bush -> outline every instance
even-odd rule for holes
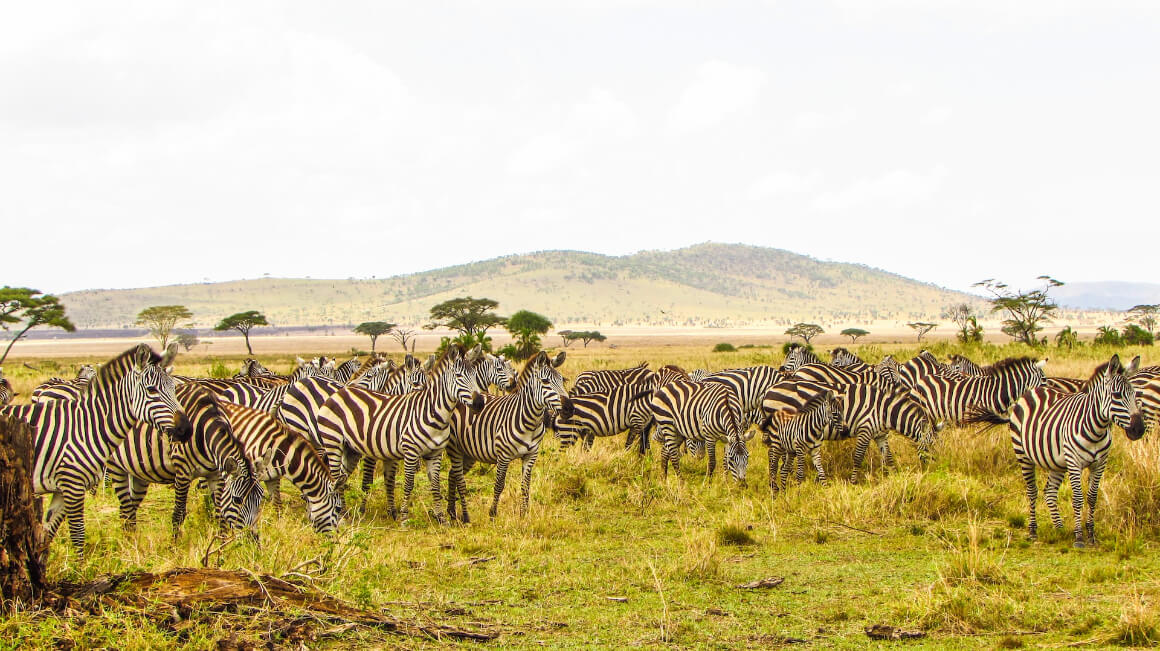
[[[735,352],[737,351],[736,347],[731,344],[726,342],[722,342],[717,344],[713,349],[713,352],[717,353],[722,352]]]
[[[1152,334],[1138,325],[1130,324],[1124,328],[1122,339],[1125,344],[1130,345],[1143,345],[1150,346],[1154,344],[1154,338]]]
[[[210,377],[217,379],[226,379],[231,377],[235,374],[226,366],[224,362],[219,361],[215,361],[210,368]]]
[[[1104,345],[1114,347],[1120,347],[1124,345],[1124,341],[1119,332],[1109,325],[1100,327],[1097,335],[1094,340],[1095,345]]]

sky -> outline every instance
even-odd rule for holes
[[[0,8],[0,215],[5,284],[57,292],[260,277],[379,278],[515,253],[567,248],[616,255],[716,241],[776,247],[827,260],[862,263],[962,291],[984,277],[1030,286],[1041,273],[1067,282],[1109,280],[1159,281],[1154,252],[1160,233],[1160,3],[1050,0],[822,0],[806,2],[496,1],[481,2],[23,2]]]

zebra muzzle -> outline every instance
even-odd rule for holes
[[[1139,440],[1145,434],[1147,427],[1141,414],[1137,413],[1132,416],[1128,427],[1124,428],[1127,436],[1130,440]]]

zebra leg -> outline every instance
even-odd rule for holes
[[[1097,505],[1099,485],[1106,466],[1106,457],[1101,461],[1097,461],[1091,468],[1089,476],[1089,486],[1087,494],[1088,515],[1085,525],[1085,531],[1088,544],[1092,546],[1096,545],[1095,531],[1094,526],[1094,513]]]
[[[67,477],[57,480],[64,497],[64,510],[67,517],[71,542],[78,555],[83,557],[84,553],[85,533],[84,508],[84,500],[87,487],[82,478]]]
[[[858,483],[860,478],[862,465],[872,438],[872,433],[865,429],[860,429],[857,436],[855,448],[853,455],[853,466],[850,478],[851,483]]]
[[[889,445],[889,440],[885,432],[883,432],[876,441],[883,460],[883,470],[885,474],[887,468],[892,469],[896,469],[897,467]]]
[[[397,462],[394,460],[384,460],[383,469],[384,485],[388,507],[388,516],[394,520],[398,519],[399,513],[396,506],[395,497],[395,482],[397,471]],[[366,512],[366,496],[364,495],[362,506],[362,511]],[[413,488],[414,476],[414,470],[412,470],[410,475],[411,479],[411,485]],[[405,463],[405,478],[407,472]]]
[[[780,484],[788,491],[788,480],[792,465],[796,462],[795,455],[792,449],[787,448],[781,456],[782,466],[779,474]]]
[[[821,445],[817,445],[812,448],[811,453],[813,464],[817,474],[817,481],[821,484],[825,485],[827,481],[827,477],[823,468],[821,454]]]
[[[192,478],[182,467],[175,476],[174,487],[174,507],[171,519],[173,534],[175,539],[179,536],[181,528],[187,515],[188,493],[192,482]]]
[[[584,444],[584,449],[587,451],[591,450],[594,444],[595,437],[595,433],[592,431],[587,431],[585,435]]]
[[[1049,472],[1044,491],[1044,497],[1049,509],[1050,517],[1053,525],[1056,530],[1063,530],[1063,523],[1058,504],[1058,495],[1060,486],[1064,478],[1064,473],[1061,471]]]
[[[472,465],[462,458],[458,462],[458,469],[453,471],[455,473],[455,487],[462,513],[460,521],[465,524],[469,522],[469,516],[466,501],[466,496],[467,492],[466,487],[465,475]]]
[[[280,485],[281,477],[275,477],[264,482],[266,493],[270,496],[270,500],[276,512],[280,514],[282,510],[283,506],[282,498],[280,490]]]
[[[1085,543],[1083,531],[1083,516],[1084,496],[1082,484],[1082,469],[1073,463],[1068,465],[1067,473],[1072,492],[1073,513],[1075,525],[1074,546],[1078,548],[1084,547]]]
[[[1026,494],[1029,506],[1028,527],[1028,540],[1034,541],[1037,537],[1037,514],[1036,503],[1038,492],[1036,485],[1036,468],[1033,461],[1023,458],[1018,458],[1021,468],[1021,473],[1025,483]],[[1045,499],[1051,500],[1045,494]]]
[[[775,448],[775,446],[770,446],[767,451],[768,457],[768,474],[771,493],[775,496],[779,491],[779,487],[777,479],[778,468],[781,455],[780,449]]]
[[[361,486],[364,495],[369,492],[373,484],[375,470],[376,468],[376,459],[371,457],[363,457],[363,474]]]
[[[125,495],[120,501],[120,512],[123,522],[123,526],[126,531],[136,531],[136,516],[139,506],[143,500],[148,488],[149,484],[135,477],[127,476],[124,481]]]
[[[708,458],[708,477],[711,479],[715,471],[716,463],[716,441],[706,439],[704,444],[705,446]]]
[[[665,431],[662,438],[663,444],[663,448],[661,458],[663,476],[667,478],[668,472],[668,467],[671,461],[675,473],[679,471],[679,446],[684,442],[676,434]]]
[[[440,488],[440,472],[441,466],[442,454],[441,452],[435,456],[424,460],[433,501],[435,508],[431,510],[432,516],[442,525],[447,524],[447,520],[443,513],[439,510],[439,506],[443,501]]]
[[[131,504],[132,492],[128,474],[117,468],[112,468],[107,471],[107,475],[111,481],[119,503],[119,512],[124,530],[131,531],[135,526],[135,517],[138,504]]]
[[[506,480],[506,476],[511,460],[509,457],[501,456],[497,459],[496,470],[496,477],[493,492],[493,502],[489,510],[489,517],[494,519],[497,514],[500,496],[504,489]]]
[[[521,504],[520,513],[521,517],[526,517],[528,511],[530,498],[530,484],[532,472],[538,456],[538,451],[532,451],[523,459],[522,466],[521,499]]]
[[[59,492],[53,493],[45,514],[44,537],[44,542],[46,546],[52,541],[60,525],[63,521],[65,516],[65,501],[63,493]]]
[[[404,479],[404,494],[403,503],[399,513],[399,520],[405,522],[409,517],[411,502],[416,476],[421,459],[417,454],[412,456],[408,456],[403,459]],[[392,464],[397,466],[397,462],[388,461],[387,463]],[[394,501],[392,495],[391,503],[393,508]]]
[[[457,522],[456,506],[457,494],[457,472],[462,473],[462,464],[458,456],[449,451],[449,469],[446,510],[451,522]]]
[[[630,426],[627,431],[624,448],[625,450],[629,450],[633,445],[636,441],[636,433],[635,429]]]

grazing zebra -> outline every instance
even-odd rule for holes
[[[0,366],[0,407],[7,405],[12,401],[17,394],[13,389],[9,380],[3,376],[3,370]]]
[[[645,454],[647,438],[645,431],[651,416],[646,398],[651,396],[653,388],[642,385],[628,384],[615,387],[611,390],[571,396],[572,416],[566,420],[562,418],[557,419],[556,432],[561,441],[561,448],[567,448],[576,443],[578,437],[615,436],[626,430],[631,431],[626,441],[626,449],[635,441],[639,441],[639,453]]]
[[[545,412],[553,412],[566,421],[572,416],[572,408],[559,367],[565,360],[566,354],[562,351],[553,359],[541,350],[524,364],[513,393],[501,396],[487,396],[477,413],[469,413],[462,407],[456,409],[451,419],[450,440],[447,449],[450,465],[447,511],[451,519],[456,520],[456,499],[462,507],[461,522],[470,522],[466,502],[465,473],[477,462],[496,464],[496,475],[489,517],[496,517],[500,496],[505,486],[507,471],[512,461],[520,460],[522,470],[520,515],[525,517],[529,504],[531,476],[545,431]]]
[[[746,443],[754,434],[742,432],[742,410],[740,401],[736,393],[722,383],[694,382],[678,367],[670,365],[662,368],[658,375],[658,386],[650,400],[650,406],[656,425],[658,438],[663,441],[662,472],[667,476],[669,463],[673,463],[674,471],[679,470],[679,448],[688,440],[704,442],[709,458],[709,477],[714,473],[716,462],[715,448],[718,440],[725,444],[725,465],[736,481],[744,484],[749,455]]]
[[[616,386],[624,384],[646,384],[654,380],[654,373],[648,369],[648,362],[642,361],[637,366],[626,369],[608,370],[594,370],[584,371],[578,374],[573,384],[570,395],[577,395],[599,391],[606,391]]]
[[[1075,523],[1074,546],[1095,545],[1094,516],[1100,483],[1112,441],[1111,428],[1113,422],[1123,428],[1130,440],[1138,440],[1146,431],[1133,386],[1127,379],[1138,368],[1136,363],[1123,367],[1116,354],[1111,360],[1097,368],[1081,393],[1067,394],[1044,387],[1040,387],[1023,394],[1013,406],[1008,417],[981,409],[974,412],[970,421],[1007,425],[1025,484],[1029,505],[1029,538],[1034,540],[1037,534],[1036,501],[1037,496],[1036,469],[1041,467],[1049,473],[1044,491],[1054,527],[1061,530],[1063,525],[1058,506],[1058,490],[1066,474],[1072,490],[1072,504]],[[1083,468],[1090,468],[1087,496],[1088,514],[1084,521]]]
[[[264,472],[263,462],[255,464],[246,458],[240,442],[235,438],[215,396],[196,384],[188,383],[176,387],[175,394],[191,423],[192,435],[188,442],[170,444],[158,429],[140,421],[108,458],[108,474],[120,504],[120,515],[127,529],[135,529],[137,510],[151,484],[172,484],[174,488],[173,532],[176,538],[186,517],[187,499],[191,482],[194,477],[208,478],[221,523],[235,529],[249,528],[255,523],[264,494],[257,476]]]
[[[936,423],[961,423],[973,407],[979,407],[994,413],[1005,413],[1024,392],[1042,386],[1045,380],[1043,369],[1047,360],[1038,361],[1029,357],[1003,359],[985,369],[986,375],[976,377],[960,378],[938,375],[926,375],[920,377],[914,390],[923,402]]]
[[[424,387],[401,395],[389,395],[354,387],[346,387],[334,393],[318,411],[318,431],[332,474],[342,486],[358,457],[369,457],[384,460],[384,474],[390,517],[406,519],[409,513],[416,475],[420,463],[426,461],[437,517],[442,521],[442,514],[438,512],[442,499],[439,486],[439,464],[452,432],[449,426],[456,405],[462,403],[478,411],[484,400],[474,388],[472,368],[480,356],[479,346],[467,353],[461,345],[452,345],[429,367]],[[394,478],[396,463],[401,460],[404,464],[404,499],[401,511],[396,511],[394,496]]]
[[[859,481],[861,467],[871,440],[876,442],[886,466],[894,466],[894,460],[888,444],[887,430],[893,430],[911,440],[918,450],[920,459],[924,459],[934,439],[935,431],[924,408],[910,392],[905,390],[859,384],[843,386],[835,390],[827,385],[804,381],[788,380],[771,387],[763,401],[763,409],[767,416],[761,427],[764,441],[768,438],[770,429],[776,429],[777,419],[785,412],[799,412],[810,399],[828,389],[834,390],[841,410],[841,424],[827,431],[826,440],[838,440],[852,437],[856,439],[850,482]]]
[[[339,382],[315,375],[290,385],[277,416],[294,429],[305,434],[308,440],[319,449],[323,449],[318,433],[317,414],[322,405],[335,393],[344,387]],[[402,366],[397,367],[391,362],[380,364],[359,375],[348,385],[376,392],[397,395],[422,387],[424,373],[421,363],[408,353]],[[373,482],[375,463],[374,458],[364,458],[362,489],[364,493],[369,490]]]
[[[255,476],[266,485],[266,490],[276,510],[280,511],[282,506],[280,487],[281,478],[285,477],[299,489],[307,505],[308,518],[316,531],[324,533],[337,529],[342,509],[341,496],[323,458],[304,436],[294,431],[265,412],[222,401],[220,406],[228,421],[235,436],[242,445],[247,458],[257,466]]]
[[[174,380],[163,371],[176,353],[176,345],[171,346],[163,359],[144,344],[139,344],[105,364],[91,381],[86,392],[73,401],[56,401],[0,408],[0,413],[12,415],[29,423],[35,434],[35,458],[32,478],[34,489],[38,494],[52,493],[52,499],[46,511],[45,540],[50,542],[67,514],[71,540],[78,554],[83,555],[85,535],[84,512],[84,492],[100,482],[108,456],[121,442],[137,422],[143,420],[166,432],[171,440],[184,441],[191,437],[191,425],[174,394]]]
[[[716,383],[724,385],[736,394],[741,406],[743,419],[741,423],[743,428],[761,421],[762,401],[768,389],[785,377],[774,366],[760,365],[720,371],[709,375],[703,381],[709,383]]]
[[[841,409],[832,389],[824,389],[803,405],[799,411],[784,414],[779,418],[767,419],[766,439],[768,446],[769,477],[771,492],[775,494],[782,488],[786,489],[791,460],[796,467],[795,478],[800,482],[804,480],[804,461],[807,456],[811,457],[819,483],[826,483],[826,476],[821,461],[821,442],[841,421]],[[784,456],[784,463],[779,472],[779,463]]]
[[[794,343],[790,343],[785,358],[779,369],[782,373],[789,374],[794,372],[799,368],[807,364],[824,364],[810,349],[800,344]]]

